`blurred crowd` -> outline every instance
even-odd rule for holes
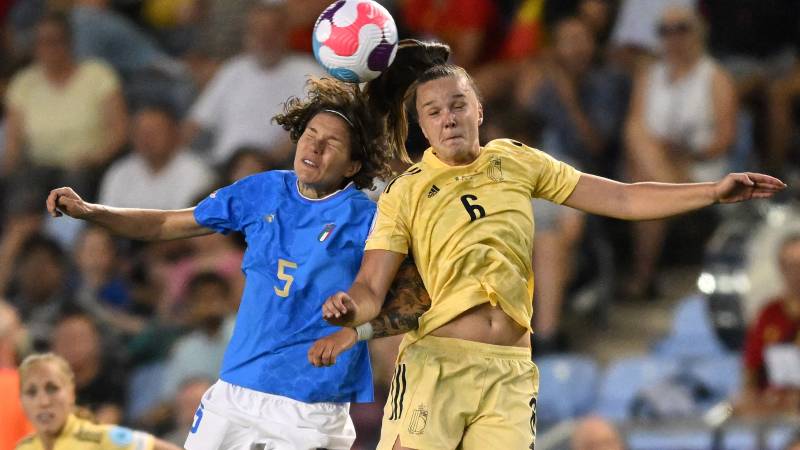
[[[0,0],[0,298],[0,384],[5,399],[17,389],[14,369],[23,355],[48,349],[64,357],[74,370],[78,404],[91,410],[99,422],[132,424],[182,445],[201,395],[216,378],[243,284],[241,236],[212,235],[183,241],[149,244],[119,240],[104,230],[64,218],[46,218],[43,201],[51,188],[71,185],[86,200],[121,207],[175,209],[191,207],[213,190],[259,171],[290,168],[293,148],[287,134],[270,120],[289,96],[302,96],[305,77],[324,74],[310,53],[313,23],[331,0]],[[800,183],[800,139],[797,100],[800,96],[800,0],[444,0],[381,0],[396,19],[401,36],[443,40],[453,48],[453,62],[466,67],[476,78],[485,108],[484,138],[513,137],[588,172],[625,181],[712,182],[729,171],[761,171]],[[723,207],[676,220],[626,224],[591,217],[564,207],[536,200],[534,355],[575,351],[560,317],[575,297],[587,298],[597,315],[612,314],[615,300],[640,301],[643,309],[662,291],[657,274],[665,264],[701,264],[705,243],[724,223],[741,219]],[[770,364],[780,373],[787,358],[800,363],[800,236],[782,238],[766,252],[782,285],[752,307],[747,336],[727,350],[742,352],[742,393],[736,393],[742,413],[800,412],[800,377],[769,375]],[[367,448],[376,437],[397,340],[374,343],[377,403],[353,409],[360,436],[356,446]],[[5,448],[27,430],[20,412],[6,402],[0,408],[0,447]],[[410,154],[419,156],[426,145],[420,133],[412,129],[408,143]],[[596,418],[580,429],[608,431]],[[590,438],[576,435],[574,448],[600,448],[579,445]],[[793,191],[780,201],[792,207]]]

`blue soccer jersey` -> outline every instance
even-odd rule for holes
[[[296,175],[290,171],[272,171],[251,176],[213,193],[196,207],[194,217],[199,224],[222,233],[234,230],[242,232],[246,238],[247,246],[242,266],[246,281],[233,335],[224,357],[220,378],[232,384],[305,402],[371,402],[373,397],[371,368],[366,343],[361,342],[338,357],[335,365],[323,368],[312,367],[307,358],[307,352],[314,341],[338,330],[322,319],[321,306],[329,295],[349,289],[359,269],[369,228],[376,209],[375,204],[352,184],[343,190],[319,200],[306,199],[298,192]]]

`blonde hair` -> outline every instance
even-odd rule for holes
[[[37,365],[47,363],[53,364],[63,376],[70,386],[74,386],[74,373],[65,359],[53,353],[49,352],[47,353],[33,354],[25,358],[19,366],[19,372],[20,386],[23,385],[31,369]]]

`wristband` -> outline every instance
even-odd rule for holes
[[[355,328],[358,337],[358,341],[362,341],[369,340],[373,337],[374,331],[372,325],[368,322],[360,325]]]

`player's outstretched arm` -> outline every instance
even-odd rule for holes
[[[431,307],[431,300],[417,269],[411,258],[406,258],[402,264],[388,293],[382,308],[378,316],[368,322],[371,335],[367,339],[391,336],[405,333],[418,328],[418,318]],[[338,355],[352,347],[358,340],[358,333],[355,328],[345,327],[334,333],[316,341],[309,350],[308,357],[312,365],[319,367],[333,365]]]
[[[366,250],[359,271],[354,282],[348,292],[339,292],[329,297],[322,306],[323,318],[333,325],[348,327],[354,327],[372,320],[379,314],[390,286],[395,277],[402,262],[406,258],[405,254],[384,250]]]
[[[74,218],[88,221],[106,228],[116,235],[132,239],[153,241],[185,238],[213,233],[213,231],[198,224],[193,216],[193,208],[172,211],[125,208],[117,208],[85,202],[74,190],[68,187],[62,187],[51,191],[46,201],[46,207],[51,216],[58,217],[64,214]]]
[[[664,218],[684,213],[717,203],[731,203],[771,197],[785,188],[787,184],[767,174],[749,173],[732,173],[717,182],[709,183],[687,183],[681,184],[648,182],[627,184],[588,174],[582,174],[573,192],[563,204],[590,213],[628,220],[647,220]]]

